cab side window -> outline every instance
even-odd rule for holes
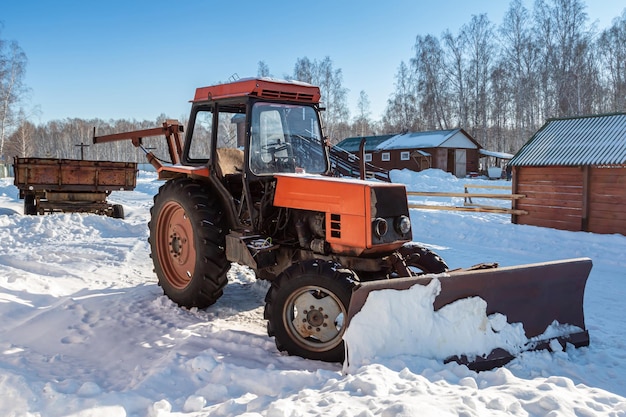
[[[198,111],[195,115],[195,120],[190,121],[189,126],[193,126],[193,131],[190,138],[188,153],[188,159],[191,162],[205,162],[209,160],[210,156],[212,127],[213,113],[210,111]]]

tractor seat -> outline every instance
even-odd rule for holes
[[[242,150],[235,148],[217,148],[217,165],[222,177],[230,175],[239,174],[243,173],[244,161],[244,153]]]

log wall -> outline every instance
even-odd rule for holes
[[[626,167],[593,167],[589,169],[589,190],[588,207],[589,215],[586,230],[597,233],[618,233],[626,235]]]
[[[527,211],[528,215],[512,215],[512,222],[518,224],[525,224],[574,231],[588,231],[598,233],[620,233],[626,235],[626,166],[608,167],[590,167],[586,166],[570,167],[551,166],[547,167],[514,167],[513,186],[512,190],[513,194],[525,194],[525,198],[514,201],[513,208]]]

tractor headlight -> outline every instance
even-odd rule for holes
[[[398,232],[403,235],[407,233],[411,230],[411,223],[409,217],[402,215],[395,221],[395,227]]]
[[[373,222],[372,224],[373,230],[375,234],[378,238],[381,238],[387,233],[388,229],[388,224],[386,220],[382,218],[376,218]]]

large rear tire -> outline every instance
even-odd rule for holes
[[[179,306],[205,308],[215,303],[222,294],[227,281],[227,275],[230,265],[224,252],[226,228],[224,219],[218,203],[210,194],[210,188],[203,183],[186,178],[181,178],[168,181],[160,188],[159,192],[154,198],[154,204],[151,210],[150,233],[149,241],[151,248],[151,255],[159,282],[165,294]]]
[[[265,317],[268,321],[267,325],[269,337],[274,336],[277,348],[290,354],[309,359],[331,362],[343,362],[345,355],[343,337],[352,290],[356,283],[356,277],[353,272],[341,268],[339,264],[331,261],[309,260],[292,265],[276,278],[266,296]]]

